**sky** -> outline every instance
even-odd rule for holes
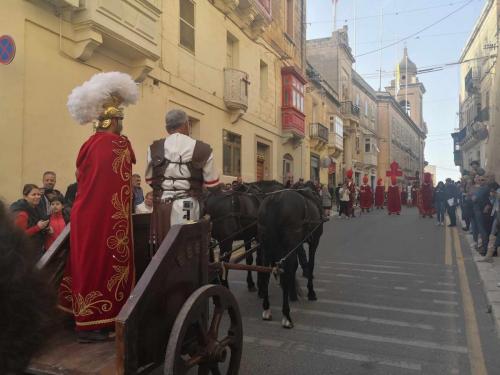
[[[347,24],[349,28],[349,40],[353,53],[357,56],[355,68],[374,89],[379,89],[379,70],[382,65],[382,88],[389,86],[394,74],[395,66],[402,59],[404,47],[408,48],[409,58],[420,68],[449,63],[458,62],[462,51],[487,0],[338,0],[337,15],[337,29]],[[450,134],[458,128],[459,94],[459,65],[455,65],[438,72],[421,74],[417,77],[426,87],[423,106],[424,117],[429,131],[425,151],[426,162],[437,167],[437,179],[442,180],[448,177],[456,179],[460,174],[453,161],[453,143]],[[330,36],[333,29],[333,19],[332,0],[307,0],[307,39],[312,39]],[[465,7],[434,26],[403,42],[398,42],[448,15],[461,7]],[[381,34],[383,47],[397,41],[396,45],[382,50],[382,57],[379,51],[362,56],[358,56],[380,48]]]

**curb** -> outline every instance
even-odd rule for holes
[[[468,247],[471,253],[474,262],[478,270],[481,279],[488,303],[489,307],[491,307],[491,313],[494,320],[494,323],[497,335],[500,339],[500,289],[497,285],[500,281],[500,258],[494,258],[494,263],[477,262],[477,260],[484,258],[474,249],[472,235],[470,234],[465,234],[464,236],[469,246]]]

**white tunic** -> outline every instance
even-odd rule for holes
[[[167,137],[164,144],[165,158],[171,162],[167,167],[164,175],[167,179],[164,180],[162,184],[163,192],[162,199],[173,198],[186,195],[190,188],[190,181],[184,179],[192,176],[187,165],[177,163],[186,163],[191,161],[193,156],[196,140],[180,133],[174,133]],[[184,224],[191,220],[199,220],[200,216],[200,210],[198,201],[194,198],[190,197],[174,200],[172,207],[171,225],[180,224]],[[203,174],[204,186],[209,187],[216,186],[219,182],[219,175],[215,168],[213,157],[213,153],[211,153],[203,169]],[[151,182],[153,169],[151,154],[151,150],[148,149],[146,176],[146,182]],[[186,211],[184,202],[192,202],[192,208]],[[172,180],[171,178],[181,178],[181,180]]]

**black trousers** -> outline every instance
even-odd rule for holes
[[[450,220],[450,225],[456,226],[456,206],[447,206],[447,210]]]

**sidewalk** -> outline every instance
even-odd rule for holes
[[[476,261],[483,258],[473,247],[473,240],[471,234],[465,234],[464,236],[472,255],[474,262],[476,265],[480,275],[489,305],[491,306],[491,311],[494,321],[498,338],[500,335],[500,289],[497,285],[500,281],[500,257],[494,257],[494,263],[480,262]]]

